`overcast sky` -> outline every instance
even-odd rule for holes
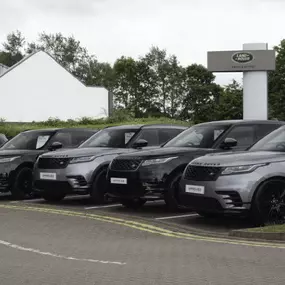
[[[208,50],[234,50],[241,49],[243,43],[260,42],[267,42],[270,48],[279,43],[281,39],[285,38],[284,22],[285,0],[17,0],[9,1],[1,0],[0,41],[3,42],[8,33],[17,29],[23,32],[28,41],[36,40],[38,32],[44,31],[49,33],[62,32],[65,36],[74,35],[90,53],[95,54],[100,61],[106,61],[112,63],[122,55],[137,57],[146,53],[152,45],[167,49],[168,53],[176,55],[183,66],[195,63],[206,65]],[[233,78],[241,80],[241,74],[236,73],[232,74],[217,74],[217,83],[226,84]]]

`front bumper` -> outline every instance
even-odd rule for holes
[[[147,200],[159,200],[163,199],[167,189],[166,181],[167,177],[164,170],[163,172],[160,167],[150,166],[148,167],[141,167],[134,171],[121,171],[109,169],[107,174],[108,190],[108,195],[113,198],[130,199],[134,199],[139,198]],[[114,178],[120,178],[121,183],[114,183]]]
[[[219,176],[216,181],[193,181],[182,179],[180,183],[179,199],[181,206],[189,207],[195,211],[216,212],[228,214],[239,214],[247,212],[250,208],[251,204],[251,194],[254,190],[256,183],[261,177],[255,172],[252,173],[239,175]],[[200,186],[204,186],[204,194],[187,193],[186,190],[187,185]]]
[[[86,170],[87,167],[83,165],[88,163],[82,163],[80,164],[69,164],[66,168],[62,169],[40,169],[36,167],[34,169],[34,177],[33,186],[35,192],[63,192],[66,194],[90,194],[91,183],[92,179],[91,180],[92,171]]]

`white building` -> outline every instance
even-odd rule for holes
[[[90,87],[86,86],[58,63],[56,62],[54,58],[47,53],[42,51],[38,51],[28,56],[4,72],[0,77],[0,118],[4,118],[8,122],[21,122],[42,121],[47,120],[51,117],[62,120],[73,119],[78,119],[82,117],[102,118],[110,115],[113,107],[113,98],[111,92],[102,87]]]

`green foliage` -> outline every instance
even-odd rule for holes
[[[61,121],[55,118],[51,118],[48,120],[43,122],[23,123],[12,123],[0,122],[0,132],[8,136],[14,136],[21,132],[25,130],[36,129],[52,128],[71,127],[79,127],[99,129],[109,126],[123,125],[138,124],[175,124],[187,126],[192,125],[188,122],[185,122],[177,120],[166,118],[156,118],[128,119],[127,115],[119,112],[113,117],[102,119],[83,118],[75,121],[71,120],[65,121]]]
[[[269,73],[269,116],[274,118],[278,118],[280,120],[285,120],[285,107],[284,109],[285,103],[285,40],[282,40],[279,45],[274,47],[277,54],[276,61],[276,70]]]
[[[233,81],[233,82],[225,87],[223,90],[219,99],[219,103],[216,110],[216,118],[219,120],[238,119],[242,119],[243,117],[243,92],[242,88],[240,84],[234,80]]]
[[[235,81],[228,85],[223,87],[215,83],[215,76],[203,66],[198,64],[192,64],[188,66],[182,66],[175,55],[168,54],[166,50],[155,47],[151,47],[147,53],[137,59],[125,56],[120,57],[113,65],[98,61],[95,55],[89,54],[86,48],[72,36],[67,37],[60,33],[50,34],[40,33],[36,42],[27,42],[19,30],[9,34],[0,53],[0,62],[11,67],[26,55],[39,50],[43,50],[49,53],[63,66],[86,85],[97,86],[103,86],[114,93],[114,104],[116,109],[113,115],[107,119],[95,120],[91,118],[84,118],[62,122],[56,118],[52,118],[45,122],[37,123],[41,126],[50,126],[55,127],[65,125],[71,126],[84,125],[101,125],[114,123],[152,118],[167,120],[164,118],[187,121],[191,121],[195,123],[214,120],[233,119],[242,119],[242,87]],[[282,40],[279,45],[275,47],[277,54],[275,71],[269,74],[269,117],[285,120],[285,40]]]

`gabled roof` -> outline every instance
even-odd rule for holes
[[[65,71],[69,73],[77,80],[83,85],[86,87],[91,87],[104,88],[106,87],[100,86],[89,86],[84,83],[75,76],[67,69],[58,62],[52,55],[45,51],[41,50],[38,50],[26,56],[21,60],[9,68],[1,75],[0,74],[0,79],[4,76],[6,75],[18,66],[25,62],[26,61],[31,57],[38,53],[44,53],[46,54],[54,60],[58,65],[64,69],[65,69]]]

